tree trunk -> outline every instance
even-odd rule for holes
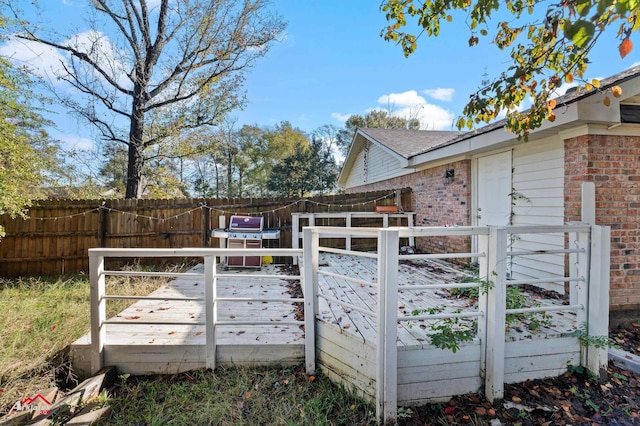
[[[128,152],[127,181],[125,198],[142,198],[143,192],[142,181],[144,162],[144,144],[143,140],[144,128],[144,112],[143,110],[144,102],[141,98],[141,89],[135,88],[136,93],[132,107]]]

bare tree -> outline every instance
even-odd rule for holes
[[[58,78],[67,82],[82,96],[67,96],[59,94],[60,100],[69,108],[96,126],[105,141],[122,143],[128,148],[126,198],[141,198],[145,152],[165,139],[204,125],[217,125],[227,113],[243,104],[244,96],[240,89],[244,73],[256,59],[264,55],[285,28],[280,18],[270,13],[267,0],[92,0],[92,31],[63,39],[45,35],[27,27],[19,37],[57,48],[69,56]]]

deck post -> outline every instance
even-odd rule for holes
[[[480,289],[478,289],[478,310],[484,315],[478,319],[477,336],[480,340],[480,373],[481,377],[485,377],[486,367],[487,329],[486,321],[488,317],[487,300],[487,292]],[[477,241],[478,252],[484,252],[485,256],[477,258],[478,264],[478,279],[484,281],[490,281],[491,279],[490,271],[488,263],[489,259],[488,250],[489,238],[488,234],[479,234]]]
[[[206,368],[211,369],[216,369],[216,321],[217,317],[216,313],[217,303],[216,304],[217,291],[216,287],[217,283],[217,279],[215,276],[215,256],[211,255],[204,255],[204,274],[205,296],[204,306],[205,310],[206,355]]]
[[[579,304],[583,306],[583,309],[576,311],[577,325],[587,322],[589,298],[590,276],[590,232],[581,232],[577,233],[570,233],[570,238],[574,246],[568,248],[576,248],[583,249],[583,252],[570,255],[571,265],[573,267],[577,277],[583,279],[580,281],[570,283],[570,304]]]
[[[397,375],[398,371],[397,358],[398,288],[399,238],[399,230],[386,228],[378,230],[378,272],[377,353],[376,357],[377,363],[376,388],[376,415],[386,424],[394,424],[397,416]]]
[[[306,226],[303,230],[303,239],[304,243],[303,252],[303,271],[302,275],[304,298],[305,357],[306,373],[310,375],[315,373],[316,366],[315,361],[315,322],[318,312],[317,298],[318,284],[319,252],[319,238],[318,231]]]
[[[345,249],[347,250],[351,250],[352,244],[351,234],[347,234],[345,238]],[[348,212],[346,214],[346,220],[345,224],[346,228],[350,228],[352,225],[352,213]]]
[[[410,229],[414,227],[414,217],[415,213],[411,212],[407,213],[407,225]],[[409,239],[409,246],[411,247],[415,247],[415,236],[410,236]]]
[[[488,400],[492,402],[503,399],[504,395],[505,338],[506,308],[506,295],[507,229],[503,227],[491,227],[489,241],[487,280],[492,281],[494,285],[489,288],[487,296],[487,328],[485,393]]]
[[[104,322],[106,319],[106,308],[105,291],[104,256],[100,256],[92,254],[90,249],[89,254],[90,282],[90,300],[91,342],[91,373],[95,374],[104,366],[104,348],[106,336],[106,330]]]
[[[592,225],[591,253],[587,323],[589,335],[595,337],[608,336],[609,318],[610,253],[610,227]],[[606,378],[606,370],[608,359],[608,348],[589,346],[587,350],[587,368],[602,379]]]

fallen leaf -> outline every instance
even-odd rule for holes
[[[171,331],[167,334],[172,335],[176,333],[177,332],[173,331]]]
[[[308,380],[311,382],[315,381],[315,379],[316,379],[314,375],[310,375],[312,376],[309,376]]]
[[[52,332],[56,330],[57,326],[57,324],[56,326],[55,324],[51,326],[50,331]]]
[[[128,316],[124,318],[127,320],[133,320],[138,319],[141,317],[137,315],[135,316]]]
[[[513,396],[512,399],[513,402],[518,403],[518,404],[522,402],[522,399],[516,396]]]
[[[161,311],[169,310],[171,308],[169,307],[161,307],[157,309]]]
[[[199,336],[203,334],[203,332],[201,331],[199,331],[194,334],[197,336]]]
[[[239,331],[235,334],[237,335],[241,335],[245,333],[245,331]]]
[[[349,329],[350,328],[350,324],[347,324],[343,326],[343,329]]]

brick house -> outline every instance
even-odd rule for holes
[[[612,235],[610,308],[613,314],[631,310],[640,311],[640,65],[603,80],[598,90],[570,92],[557,99],[556,120],[545,124],[530,135],[527,143],[504,129],[504,120],[470,132],[420,131],[381,129],[357,129],[339,177],[339,183],[347,193],[408,187],[412,189],[416,224],[420,226],[515,225],[561,225],[568,222],[581,220],[581,190],[583,182],[593,182],[595,186],[595,224],[611,226]],[[416,244],[423,250],[448,250],[438,241],[422,240]],[[474,242],[467,240],[448,242],[461,251],[469,250]],[[622,87],[622,96],[615,98],[610,91],[613,86]],[[548,241],[550,245],[564,246],[564,241]],[[603,102],[605,95],[612,101],[609,107],[605,106]]]

